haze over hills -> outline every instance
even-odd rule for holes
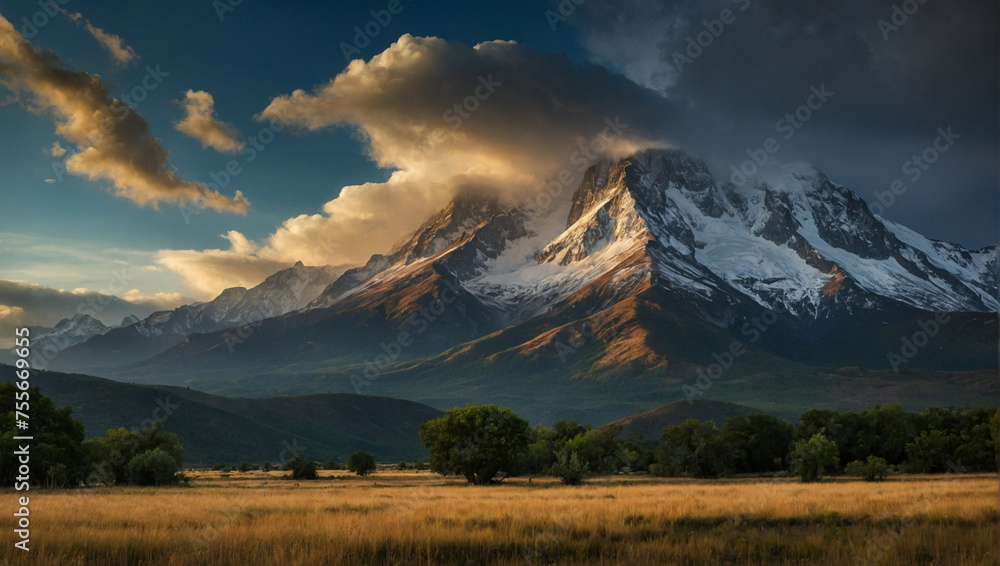
[[[463,401],[502,402],[535,419],[611,420],[691,395],[730,400],[791,414],[805,407],[879,401],[962,403],[993,393],[997,350],[997,246],[976,250],[930,239],[873,215],[861,197],[802,162],[769,170],[740,187],[716,183],[703,161],[678,150],[647,150],[622,159],[605,159],[590,168],[570,201],[543,199],[513,204],[483,190],[468,189],[397,248],[320,285],[324,274],[264,320],[204,315],[208,307],[183,307],[168,316],[209,322],[184,325],[165,340],[115,330],[63,351],[53,367],[82,370],[104,359],[106,376],[150,383],[182,384],[219,394],[266,395],[331,391],[362,391],[423,401],[439,407]],[[255,305],[283,289],[278,283],[251,301],[225,293],[214,301]]]
[[[111,428],[143,429],[159,419],[166,431],[178,434],[184,447],[185,465],[197,467],[222,462],[234,465],[241,461],[282,463],[296,454],[322,462],[337,458],[342,465],[348,455],[358,450],[368,451],[383,461],[428,459],[427,451],[420,444],[418,429],[422,423],[440,416],[442,412],[427,406],[403,400],[347,394],[317,394],[306,396],[259,399],[242,399],[219,397],[180,387],[135,385],[89,376],[34,370],[30,381],[59,407],[72,406],[74,417],[84,424],[88,438],[103,435]],[[0,365],[0,381],[16,381],[13,366]]]
[[[251,289],[236,287],[227,289],[211,301],[182,306],[171,311],[154,312],[143,320],[125,320],[121,326],[92,334],[94,339],[68,343],[57,349],[59,355],[50,355],[44,360],[37,360],[36,366],[77,371],[96,371],[142,360],[174,346],[191,333],[213,331],[252,323],[299,309],[307,305],[319,292],[336,279],[344,269],[333,267],[308,267],[299,262],[292,267],[279,271]],[[42,352],[36,348],[34,354]]]

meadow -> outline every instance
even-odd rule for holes
[[[807,485],[789,477],[716,480],[663,479],[640,475],[597,477],[578,487],[565,486],[550,478],[515,478],[493,487],[476,487],[428,472],[385,470],[364,478],[341,471],[323,471],[319,480],[298,482],[281,478],[283,472],[189,472],[190,485],[159,488],[121,487],[31,492],[32,521],[31,552],[25,553],[5,544],[0,557],[7,564],[134,566],[273,565],[473,565],[578,564],[611,565],[676,564],[887,564],[980,565],[998,562],[997,483],[996,475],[893,476],[883,483],[867,483],[851,478],[835,478]]]

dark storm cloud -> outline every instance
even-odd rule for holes
[[[897,178],[907,183],[909,189],[885,209],[885,216],[932,236],[977,246],[997,241],[997,149],[998,3],[983,0],[879,2],[855,0],[828,2],[721,0],[710,2],[675,2],[640,0],[609,2],[589,0],[566,23],[576,26],[593,57],[664,95],[688,111],[672,135],[686,147],[710,160],[718,173],[728,178],[730,167],[750,158],[746,151],[757,149],[770,136],[781,146],[770,158],[785,161],[805,158],[871,202]],[[903,171],[909,161],[935,143],[938,128],[950,128],[961,136],[916,180]],[[835,93],[785,140],[788,130],[776,131],[777,123],[806,102],[814,85]]]

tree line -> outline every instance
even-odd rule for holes
[[[578,484],[591,475],[644,472],[659,476],[711,478],[751,474],[797,473],[804,481],[820,480],[824,475],[845,473],[876,481],[896,472],[921,473],[997,471],[997,409],[927,408],[919,412],[905,412],[899,404],[880,405],[859,413],[814,409],[804,412],[795,424],[761,412],[728,418],[720,428],[712,421],[689,420],[665,427],[657,440],[634,433],[623,434],[617,424],[596,429],[561,419],[551,427],[530,424],[509,409],[471,404],[420,425],[420,441],[430,452],[430,471],[463,477],[472,484],[489,485],[517,475],[553,475],[567,484]],[[186,480],[181,470],[184,449],[176,435],[164,432],[159,422],[144,430],[110,429],[105,436],[85,440],[85,430],[68,407],[59,408],[32,386],[32,486],[121,485],[164,485]],[[10,486],[17,474],[15,414],[3,413],[3,433],[0,437],[0,480]],[[293,479],[316,479],[319,464],[296,456],[283,465]],[[348,458],[347,469],[362,476],[376,471],[375,456],[359,451]],[[13,407],[16,389],[12,383],[1,383],[0,406]],[[334,461],[322,465],[331,470],[341,466]],[[256,468],[244,463],[240,471]]]
[[[508,409],[472,405],[446,412],[445,416],[424,424],[420,430],[421,440],[431,453],[431,470],[447,475],[462,475],[472,484],[491,484],[513,475],[544,474],[558,476],[565,484],[578,484],[588,475],[641,471],[659,476],[713,478],[744,474],[795,473],[804,481],[817,481],[825,475],[845,473],[877,481],[892,473],[984,472],[997,470],[997,409],[927,408],[919,412],[907,412],[898,404],[887,404],[859,412],[813,409],[801,414],[797,424],[761,412],[727,418],[720,429],[714,421],[687,420],[664,428],[658,442],[634,433],[622,435],[618,425],[596,429],[569,421],[559,421],[551,428],[541,425],[533,427]]]

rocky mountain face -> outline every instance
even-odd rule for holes
[[[81,340],[76,347],[68,347],[52,360],[50,366],[55,369],[71,369],[75,371],[86,371],[117,366],[145,359],[176,345],[188,335],[253,324],[265,319],[282,315],[303,308],[341,273],[341,269],[326,266],[310,267],[298,262],[294,266],[275,273],[250,290],[240,287],[226,289],[212,301],[181,306],[171,311],[154,312],[142,321],[132,317],[123,321],[122,326],[93,335],[93,340]]]
[[[997,246],[975,251],[933,240],[873,215],[860,197],[803,162],[772,169],[741,186],[716,183],[704,162],[678,150],[652,150],[593,164],[570,201],[543,208],[536,203],[511,203],[483,191],[466,191],[394,249],[338,276],[322,271],[292,292],[283,271],[253,290],[229,289],[214,301],[154,315],[121,331],[115,330],[70,350],[102,352],[115,332],[139,334],[153,328],[172,338],[126,361],[135,364],[116,372],[131,379],[173,382],[200,379],[203,388],[236,372],[268,376],[293,370],[308,373],[317,381],[300,387],[342,388],[379,379],[388,394],[417,393],[450,372],[481,380],[501,380],[512,371],[525,378],[607,381],[624,377],[673,381],[689,379],[737,343],[757,368],[788,364],[888,368],[888,355],[938,312],[956,313],[935,346],[905,359],[914,366],[952,370],[996,367]],[[255,326],[235,339],[233,327],[252,321]],[[247,377],[238,390],[253,392],[260,382]]]

